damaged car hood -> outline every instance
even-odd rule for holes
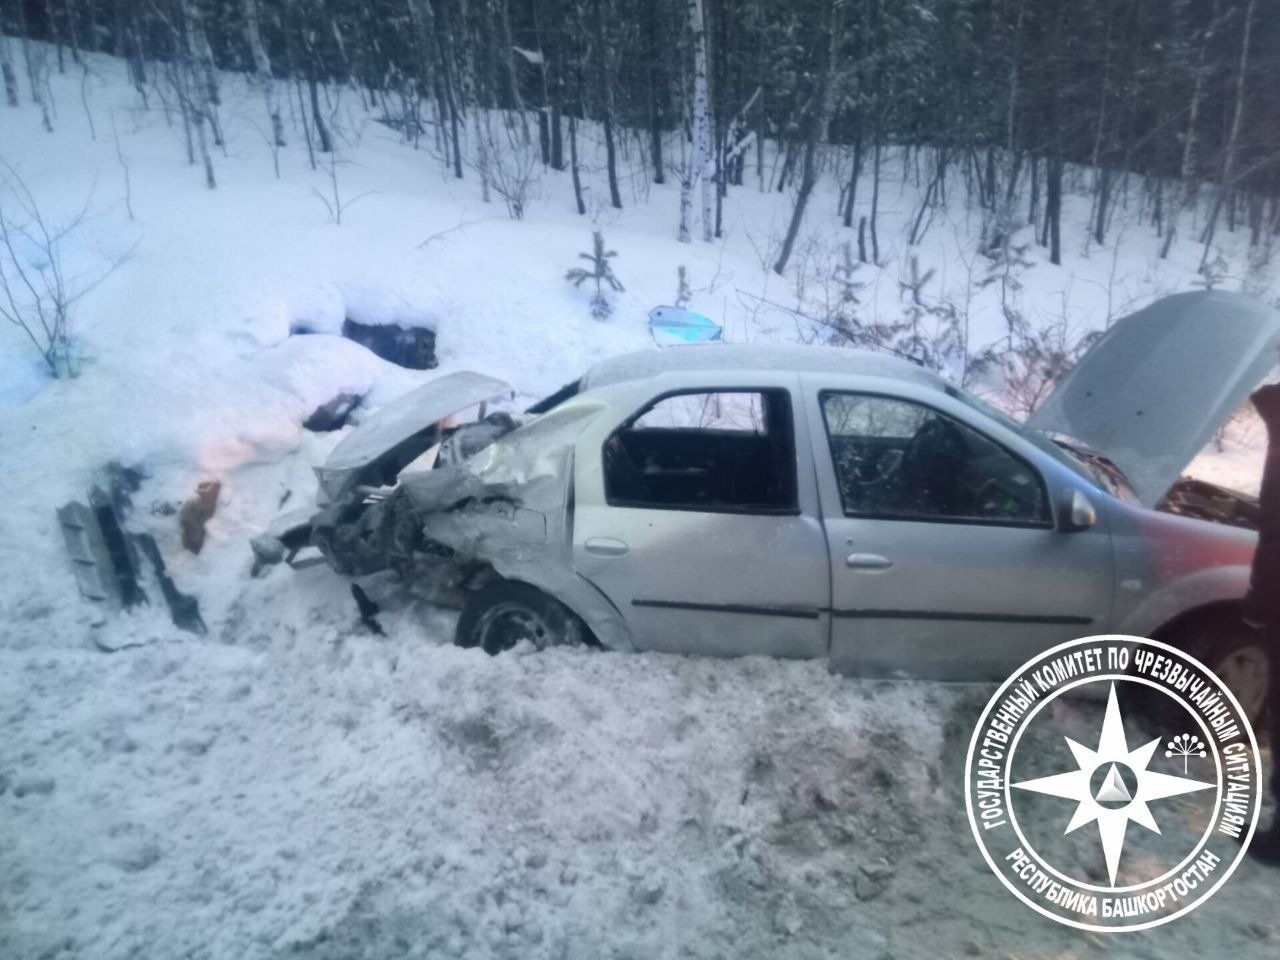
[[[388,463],[397,472],[439,440],[437,425],[442,419],[474,405],[512,392],[510,385],[496,378],[466,371],[448,374],[433,380],[397,398],[366,419],[334,448],[324,465],[315,469],[321,490],[332,500],[340,497],[381,464]]]
[[[1280,313],[1243,295],[1222,291],[1202,291],[1172,295],[1116,322],[1083,357],[1028,422],[1030,427],[1071,437],[1105,454],[1126,473],[1141,502],[1149,507],[1157,503],[1212,436],[1276,366],[1280,332]]]

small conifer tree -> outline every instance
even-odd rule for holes
[[[624,291],[624,286],[616,276],[609,261],[617,256],[616,251],[605,250],[605,242],[601,231],[597,230],[593,232],[593,252],[578,255],[591,264],[591,268],[573,267],[566,274],[566,280],[572,283],[576,288],[589,279],[595,282],[595,292],[591,300],[591,315],[598,320],[608,319],[612,311],[612,307],[605,295],[604,284],[617,293]]]

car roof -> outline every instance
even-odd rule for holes
[[[939,376],[908,360],[885,354],[839,347],[760,344],[734,344],[710,343],[677,346],[633,352],[609,358],[591,367],[582,379],[582,389],[589,389],[647,378],[672,371],[718,373],[748,370],[790,371],[812,373],[832,373],[881,377],[901,380],[942,390],[946,384]]]

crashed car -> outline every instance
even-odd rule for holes
[[[1280,314],[1237,295],[1215,291],[1170,296],[1113,325],[1027,423],[1018,422],[925,369],[895,357],[831,348],[715,344],[654,350],[609,359],[521,416],[499,413],[453,428],[448,415],[510,391],[505,383],[470,372],[445,375],[383,409],[344,438],[317,475],[327,504],[315,516],[281,525],[254,547],[265,562],[311,544],[338,570],[356,578],[392,569],[461,609],[455,641],[496,653],[526,639],[540,646],[583,640],[619,650],[828,658],[836,669],[861,675],[962,680],[995,679],[1052,645],[1081,636],[1114,632],[1158,637],[1203,658],[1227,680],[1251,715],[1261,710],[1269,680],[1264,652],[1239,614],[1257,534],[1247,529],[1153,509],[1216,429],[1272,369],[1280,336]],[[403,471],[431,450],[433,469]]]

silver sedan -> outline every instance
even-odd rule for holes
[[[328,505],[305,525],[306,536],[340,570],[357,578],[389,567],[431,583],[461,607],[456,641],[495,653],[525,639],[542,644],[583,640],[612,648],[730,656],[828,657],[836,669],[864,675],[964,680],[999,678],[1034,654],[1068,639],[1105,632],[1155,636],[1187,649],[1218,668],[1253,715],[1261,709],[1268,683],[1266,657],[1238,613],[1256,540],[1254,532],[1151,509],[1217,427],[1273,367],[1280,315],[1236,295],[1212,292],[1172,296],[1114,325],[1028,423],[1020,423],[906,359],[839,349],[736,345],[677,347],[610,359],[519,417],[495,414],[456,428],[445,417],[510,389],[476,373],[447,375],[392,404],[348,435],[318,472]],[[407,471],[388,489],[385,469],[415,460],[435,469]]]

